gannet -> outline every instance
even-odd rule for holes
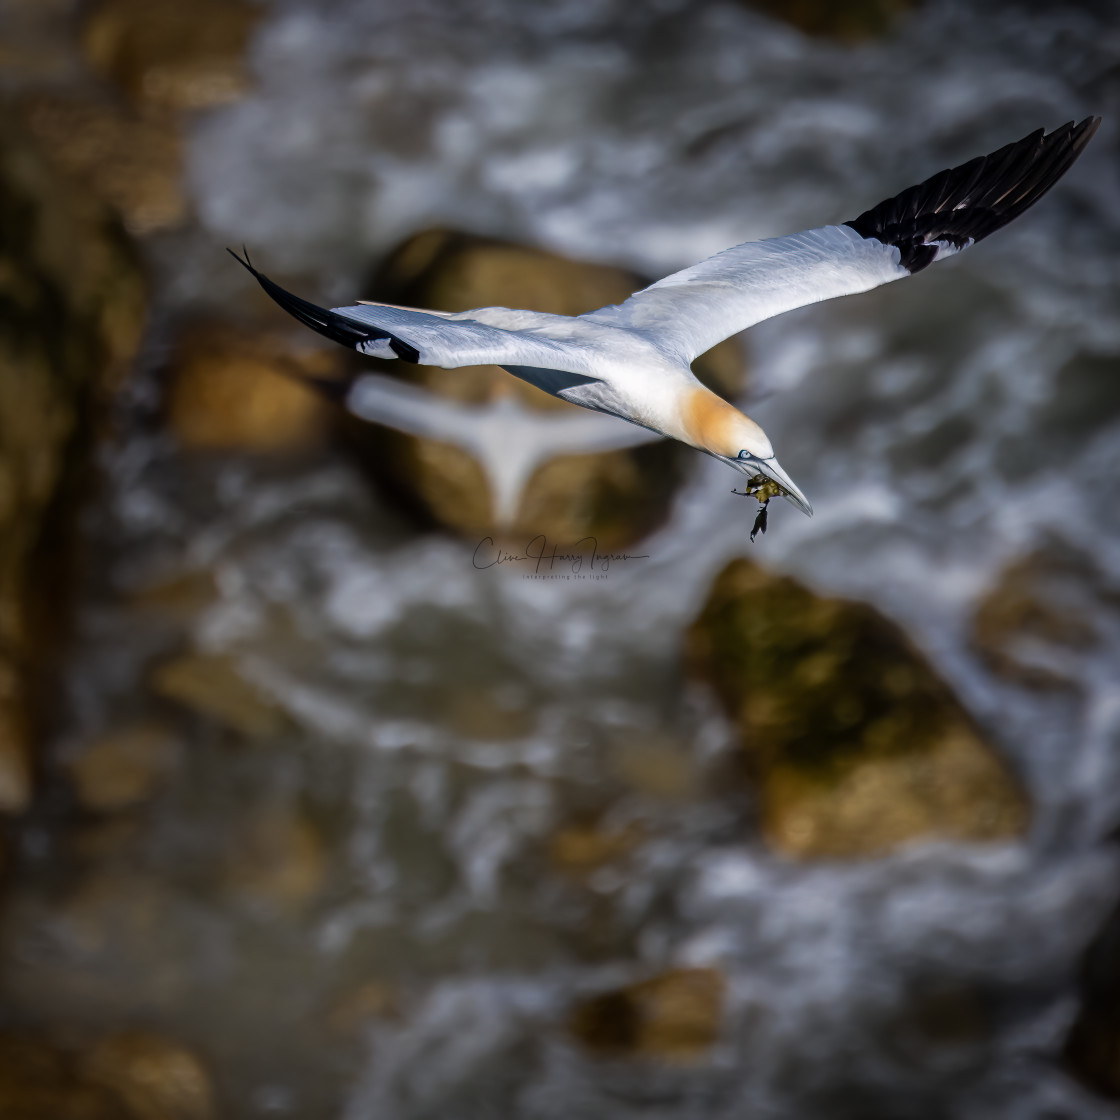
[[[976,243],[1014,219],[1041,198],[1069,169],[1097,130],[1099,116],[1044,133],[1042,128],[989,154],[942,171],[844,223],[736,246],[662,279],[619,303],[574,317],[492,306],[453,313],[364,301],[326,310],[283,290],[244,258],[232,253],[281,307],[313,330],[364,355],[449,368],[493,364],[555,396],[680,441],[747,475],[746,490],[762,504],[754,530],[765,529],[765,504],[778,494],[811,517],[813,506],[776,459],[771,442],[759,424],[700,383],[690,370],[692,361],[720,341],[775,315],[815,302],[862,292],[913,274]],[[372,419],[362,402],[362,377],[337,387],[319,386]]]

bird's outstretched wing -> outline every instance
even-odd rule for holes
[[[268,295],[294,317],[323,336],[366,355],[448,368],[487,364],[507,366],[537,367],[593,375],[594,354],[545,333],[554,316],[495,308],[463,313],[425,311],[378,303],[365,303],[331,309],[322,308],[285,290],[253,267],[248,258],[229,251],[256,279]],[[471,316],[478,314],[508,322],[517,329],[485,323]]]
[[[1041,129],[986,156],[943,171],[889,199],[847,223],[734,247],[663,279],[616,306],[599,309],[586,317],[601,323],[639,331],[679,358],[689,362],[718,342],[765,319],[803,305],[863,291],[912,274],[967,247],[1010,222],[1043,196],[1073,164],[1097,129],[1101,118],[1088,118],[1079,124],[1068,123],[1045,135]]]

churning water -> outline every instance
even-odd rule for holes
[[[747,803],[704,783],[734,748],[710,697],[679,678],[681,635],[726,559],[746,553],[749,516],[729,494],[734,476],[697,455],[668,525],[604,580],[537,582],[471,567],[471,543],[413,535],[380,506],[348,465],[185,464],[162,440],[139,432],[109,454],[110,489],[88,529],[109,574],[84,607],[70,699],[75,735],[130,702],[146,660],[183,637],[117,606],[121,590],[209,569],[217,574],[212,603],[188,625],[193,648],[226,654],[287,713],[287,730],[274,747],[232,754],[195,727],[196,788],[165,809],[148,840],[148,870],[163,876],[154,943],[124,984],[155,985],[170,956],[179,969],[154,1013],[190,1025],[240,1072],[226,1076],[236,1115],[434,1118],[1006,1118],[1109,1117],[1117,1113],[1070,1082],[1056,1056],[1075,1009],[1074,971],[1085,943],[1115,900],[1118,865],[1104,838],[1120,821],[1120,616],[1098,609],[1099,644],[1062,655],[1083,691],[1033,694],[992,677],[966,644],[971,611],[1006,563],[1055,538],[1091,555],[1114,584],[1120,575],[1120,188],[1120,25],[1110,4],[986,5],[930,0],[886,39],[850,48],[808,38],[733,3],[572,1],[274,2],[253,46],[256,91],[198,124],[188,167],[198,218],[216,242],[247,243],[262,262],[310,277],[304,293],[325,303],[349,300],[372,259],[414,230],[438,224],[514,238],[660,275],[737,242],[847,219],[907,184],[1044,126],[1100,112],[1104,128],[1066,180],[1025,218],[974,250],[901,285],[780,317],[749,332],[752,410],[819,513],[809,521],[783,505],[750,555],[821,590],[868,600],[907,627],[1023,777],[1036,809],[1025,841],[991,848],[938,843],[855,865],[789,865],[758,843]],[[590,1058],[563,1029],[573,997],[678,964],[718,966],[729,981],[721,1041],[700,1063],[676,1068]],[[227,911],[197,874],[244,803],[306,803],[331,838],[332,865],[320,903],[296,920]],[[647,837],[626,865],[575,889],[538,872],[547,837],[574,814],[603,811]],[[326,996],[373,975],[400,992],[401,1010],[370,1028],[355,1066],[331,1067],[330,1044],[307,1025]],[[205,302],[245,282],[207,247],[167,263],[174,300]],[[693,793],[670,799],[626,783],[626,759],[652,745],[695,776]],[[929,1032],[907,1011],[922,993],[982,993],[965,1029]]]

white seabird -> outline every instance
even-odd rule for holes
[[[868,290],[912,274],[975,243],[1010,222],[1043,196],[1073,164],[1098,128],[1100,117],[1044,132],[1043,128],[986,156],[943,171],[841,225],[830,225],[783,237],[738,245],[659,281],[620,303],[575,317],[495,306],[450,313],[365,302],[326,310],[286,292],[240,257],[236,257],[280,306],[318,333],[366,355],[450,368],[492,363],[564,400],[617,417],[695,447],[749,476],[746,487],[763,502],[776,492],[810,516],[812,505],[777,461],[769,438],[757,423],[701,384],[691,372],[691,362],[718,342],[768,318],[808,304]],[[319,381],[318,386],[372,420],[368,407],[362,408],[362,377],[339,385]]]

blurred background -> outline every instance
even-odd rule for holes
[[[389,0],[0,0],[0,1115],[13,1120],[764,1118],[779,1120],[1098,1120],[1120,1114],[1120,350],[1120,25],[1112,1],[1038,4],[952,0],[653,0],[649,3]],[[818,515],[772,508],[768,536],[748,544],[753,507],[730,494],[736,476],[698,454],[659,444],[572,454],[569,408],[494,370],[404,370],[443,425],[421,437],[342,417],[296,380],[353,374],[351,357],[284,317],[223,250],[241,244],[281,283],[327,307],[365,297],[453,309],[496,303],[578,313],[732,244],[847,219],[937,170],[1089,113],[1105,119],[1083,159],[1036,209],[980,247],[905,284],[782,316],[705,355],[697,371],[761,421]],[[484,536],[518,552],[539,532],[566,551],[584,536],[636,558],[598,566],[478,566]],[[504,453],[532,421],[542,433],[533,470],[513,480]],[[480,450],[464,433],[484,421],[495,436]]]

